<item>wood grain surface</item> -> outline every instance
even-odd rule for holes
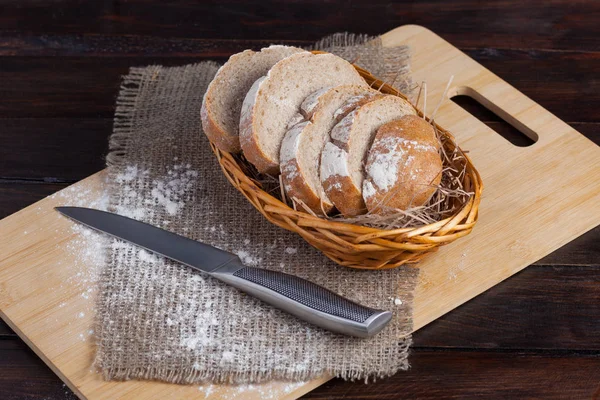
[[[0,217],[4,217],[101,168],[119,79],[129,66],[160,62],[171,65],[209,58],[222,59],[243,48],[261,46],[278,40],[300,45],[341,30],[377,34],[405,23],[416,23],[428,27],[600,145],[600,94],[597,73],[600,69],[600,5],[594,1],[509,1],[482,3],[477,1],[369,2],[255,2],[230,1],[213,3],[138,1],[84,2],[72,0],[57,2],[3,1],[0,17],[0,162]],[[333,381],[308,394],[306,398],[557,398],[592,398],[600,389],[598,337],[600,315],[598,275],[600,264],[600,228],[595,229],[416,333],[411,371],[370,385]],[[0,321],[0,399],[73,399],[63,383]],[[487,124],[498,123],[490,117]]]

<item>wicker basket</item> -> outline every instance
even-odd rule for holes
[[[253,167],[248,164],[245,159],[220,150],[211,144],[213,150],[225,175],[234,187],[238,190],[273,224],[297,233],[332,260],[340,265],[355,268],[376,270],[394,268],[404,264],[415,263],[428,253],[435,251],[440,246],[451,242],[470,233],[477,220],[479,204],[483,187],[482,179],[469,158],[465,156],[465,172],[463,180],[463,187],[465,191],[474,193],[462,207],[458,208],[455,214],[434,223],[411,228],[385,230],[329,220],[292,208],[279,199],[263,190],[260,183],[249,176]],[[355,66],[358,72],[372,87],[379,88],[382,93],[393,94],[406,99],[406,97],[393,88],[374,77],[368,71]],[[439,132],[445,137],[444,144],[446,151],[452,152],[457,146],[452,135],[447,131],[436,125]]]

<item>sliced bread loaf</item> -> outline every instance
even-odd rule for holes
[[[346,84],[353,84],[368,87],[366,83],[350,63],[332,54],[323,54],[302,53],[291,55],[273,66],[265,79],[257,83],[248,93],[244,101],[243,109],[240,120],[240,144],[246,158],[261,172],[276,175],[280,169],[279,161],[280,147],[289,122],[299,110],[301,104],[309,95],[317,90],[328,87]]]
[[[320,175],[325,192],[337,209],[345,216],[355,216],[366,212],[366,207],[362,195],[362,187],[364,176],[364,163],[376,133],[380,126],[391,121],[398,119],[406,115],[415,115],[417,111],[405,100],[397,96],[387,95],[366,103],[353,111],[342,119],[331,131],[331,144],[325,147],[321,157]],[[347,164],[343,166],[336,165],[341,162]]]
[[[344,114],[340,113],[340,107],[345,106],[342,110],[346,113],[350,112],[346,103],[351,99],[355,107],[371,98],[380,95],[378,91],[357,85],[343,85],[319,90],[307,97],[300,107],[301,112],[307,120],[297,124],[297,117],[292,118],[295,124],[291,123],[281,145],[280,154],[280,166],[284,188],[289,198],[301,201],[314,212],[318,214],[327,214],[334,207],[325,194],[319,175],[319,167],[322,149],[325,144],[329,139],[329,132]]]
[[[431,198],[440,183],[442,174],[442,160],[439,153],[439,142],[432,126],[423,119],[413,115],[408,115],[400,119],[380,126],[368,155],[365,167],[365,179],[363,183],[363,196],[368,210],[374,213],[385,214],[423,205]]]
[[[304,52],[304,50],[294,47],[275,45],[263,49],[259,52],[248,50],[232,55],[229,59],[218,71],[208,87],[203,100],[201,111],[201,116],[203,129],[208,138],[221,150],[229,152],[239,152],[240,148],[238,135],[240,114],[243,101],[247,92],[256,80],[267,73],[272,66],[282,59],[294,53]]]

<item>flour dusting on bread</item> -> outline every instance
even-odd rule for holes
[[[410,157],[406,157],[406,152],[397,144],[401,139],[390,137],[385,139],[380,142],[381,146],[388,150],[387,152],[383,151],[374,156],[371,162],[366,168],[366,172],[376,186],[382,190],[389,190],[392,186],[396,184],[398,177],[398,165],[401,159],[405,158],[405,166],[409,163],[411,159]]]
[[[378,130],[374,141],[369,152],[365,166],[366,179],[363,183],[363,195],[367,208],[370,212],[385,213],[390,213],[396,210],[405,210],[410,207],[421,206],[427,202],[435,192],[441,180],[442,174],[442,162],[439,152],[439,146],[435,132],[430,124],[417,116],[409,115],[381,126]]]
[[[339,176],[336,180],[342,187],[334,194],[327,190],[332,188],[331,184],[324,185],[327,194],[332,200],[337,209],[344,215],[348,217],[354,216],[367,212],[367,207],[364,202],[362,193],[365,174],[364,164],[378,128],[384,124],[398,119],[406,115],[416,115],[415,109],[405,100],[396,96],[388,95],[379,95],[366,100],[352,99],[351,103],[355,102],[361,105],[347,114],[331,131],[331,140],[333,144],[344,150],[347,155],[343,161],[347,164],[344,168],[349,172],[346,177]],[[335,168],[328,164],[338,161],[331,158],[321,157],[322,169],[329,170]]]

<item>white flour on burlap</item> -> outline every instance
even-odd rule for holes
[[[132,69],[124,80],[117,106],[114,131],[107,160],[110,198],[108,209],[235,253],[248,265],[287,272],[308,279],[365,305],[394,311],[394,317],[389,327],[374,338],[360,339],[334,334],[305,323],[198,272],[115,239],[108,248],[107,265],[100,276],[96,326],[97,348],[96,363],[106,379],[154,379],[180,383],[213,382],[252,383],[270,380],[305,380],[328,374],[349,379],[363,379],[387,376],[408,367],[407,357],[412,327],[412,294],[418,272],[410,267],[388,271],[359,271],[337,266],[296,235],[270,224],[225,179],[201,129],[199,111],[203,94],[218,65],[208,62],[176,68],[150,67]],[[355,54],[362,54],[361,60],[397,53],[398,67],[406,65],[406,49],[385,49],[371,45],[366,50],[356,47]]]

